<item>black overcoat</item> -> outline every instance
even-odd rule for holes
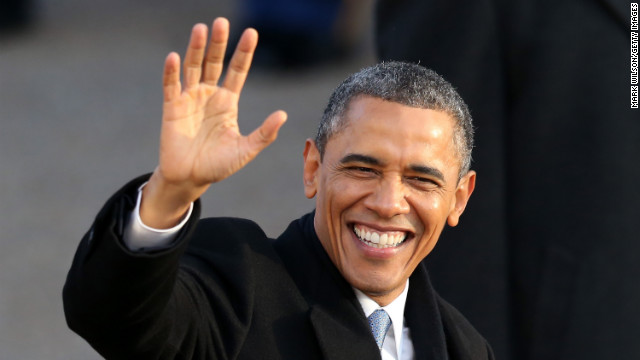
[[[122,244],[123,223],[133,209],[137,189],[145,178],[139,178],[126,185],[108,201],[80,245],[63,291],[65,313],[69,326],[88,341],[99,353],[110,359],[379,359],[380,355],[363,312],[349,284],[343,279],[322,248],[313,228],[313,212],[293,222],[277,240],[269,239],[255,223],[243,219],[221,218],[199,220],[199,202],[195,207],[194,213],[172,246],[151,252],[131,252]],[[405,316],[413,341],[417,359],[484,360],[493,358],[490,347],[460,313],[438,296],[431,286],[425,267],[419,266],[411,277]]]

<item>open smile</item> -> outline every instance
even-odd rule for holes
[[[360,224],[354,224],[352,227],[354,233],[359,240],[367,246],[380,249],[393,248],[397,247],[404,243],[411,235],[408,231],[382,231]]]

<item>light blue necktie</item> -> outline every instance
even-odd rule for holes
[[[391,320],[389,316],[384,309],[376,309],[368,318],[372,333],[379,348],[382,348],[385,336],[391,324]]]

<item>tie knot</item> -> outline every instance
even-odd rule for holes
[[[389,316],[385,310],[381,309],[376,309],[368,318],[372,333],[379,348],[382,348],[385,336],[391,324],[391,320]]]

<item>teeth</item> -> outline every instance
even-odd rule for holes
[[[397,246],[403,242],[406,236],[407,235],[401,232],[387,233],[383,233],[381,234],[374,231],[369,231],[354,225],[354,232],[360,240],[364,242],[369,246],[377,248],[385,248]]]

